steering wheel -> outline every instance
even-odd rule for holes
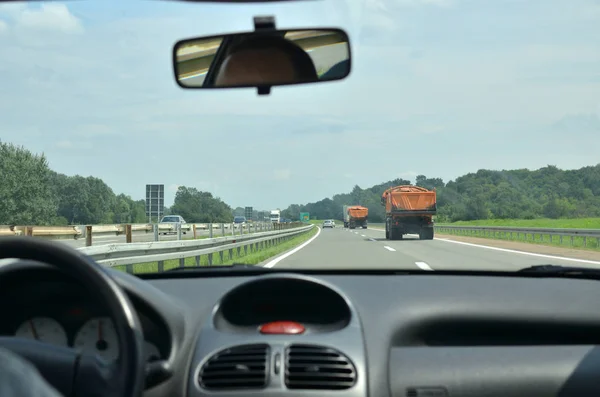
[[[120,349],[120,356],[111,364],[92,354],[87,354],[75,349],[43,343],[35,340],[12,337],[0,337],[0,346],[11,351],[32,363],[49,383],[65,396],[93,396],[140,397],[143,391],[145,378],[145,358],[143,352],[144,337],[140,321],[132,304],[123,290],[103,268],[89,258],[68,247],[40,239],[25,237],[8,237],[0,239],[0,259],[14,258],[46,263],[72,277],[88,290],[93,292],[111,314],[114,323]]]

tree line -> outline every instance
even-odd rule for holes
[[[413,184],[430,189],[436,188],[438,209],[437,222],[448,222],[488,219],[512,219],[600,217],[600,164],[573,170],[562,170],[552,165],[535,170],[522,169],[497,171],[483,169],[460,177],[446,183],[440,178],[429,178],[424,175],[417,176]],[[369,221],[376,223],[385,221],[385,209],[381,204],[381,194],[389,187],[413,183],[405,179],[396,179],[364,189],[356,185],[349,193],[336,194],[331,198],[326,198],[314,203],[291,205],[283,211],[284,216],[293,219],[299,219],[300,212],[309,212],[311,216],[320,219],[342,219],[342,205],[361,205],[369,208]]]
[[[413,183],[430,189],[437,188],[438,221],[447,222],[466,220],[600,217],[600,164],[573,170],[563,170],[551,165],[535,170],[522,169],[497,171],[482,170],[462,176],[446,183],[440,178],[430,178],[420,174]],[[127,195],[117,194],[101,179],[89,176],[68,176],[51,170],[44,155],[35,154],[22,147],[0,141],[0,224],[33,225],[147,223],[144,199],[134,199]],[[281,213],[283,218],[299,219],[301,212],[309,212],[314,219],[342,219],[342,205],[362,205],[369,208],[370,222],[384,222],[385,210],[380,201],[381,195],[386,188],[413,182],[405,179],[395,179],[364,189],[356,185],[350,193],[341,193],[314,203],[291,205]],[[233,209],[219,198],[192,187],[181,186],[176,193],[173,206],[165,209],[165,214],[180,214],[189,222],[231,222],[233,215],[244,215],[244,209],[240,207]]]
[[[32,153],[23,147],[0,141],[0,225],[45,225],[143,223],[148,221],[145,212],[145,199],[136,200],[125,194],[117,194],[102,180],[94,177],[70,176],[58,173],[50,169],[45,156]],[[232,222],[232,209],[218,197],[214,197],[211,193],[199,191],[195,188],[180,186],[176,193],[173,206],[165,209],[165,214],[180,214],[189,222]]]

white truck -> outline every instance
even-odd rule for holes
[[[277,210],[274,210],[270,211],[270,221],[273,223],[280,223],[281,217],[281,212],[278,208]]]

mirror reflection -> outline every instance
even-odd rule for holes
[[[265,33],[256,32],[191,39],[177,43],[174,53],[174,61],[177,79],[180,85],[187,88],[223,88],[269,86],[310,83],[324,81],[339,80],[345,78],[350,73],[350,49],[347,35],[342,30],[292,30]]]

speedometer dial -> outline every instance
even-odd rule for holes
[[[61,346],[68,346],[68,341],[66,332],[59,322],[49,317],[35,317],[26,321],[18,327],[15,333],[16,337],[35,339],[43,342]]]
[[[80,348],[84,351],[90,353],[94,353],[109,361],[116,360],[119,354],[118,337],[113,323],[111,319],[106,316],[101,318],[95,318],[90,320],[83,325],[75,337],[74,346]]]

